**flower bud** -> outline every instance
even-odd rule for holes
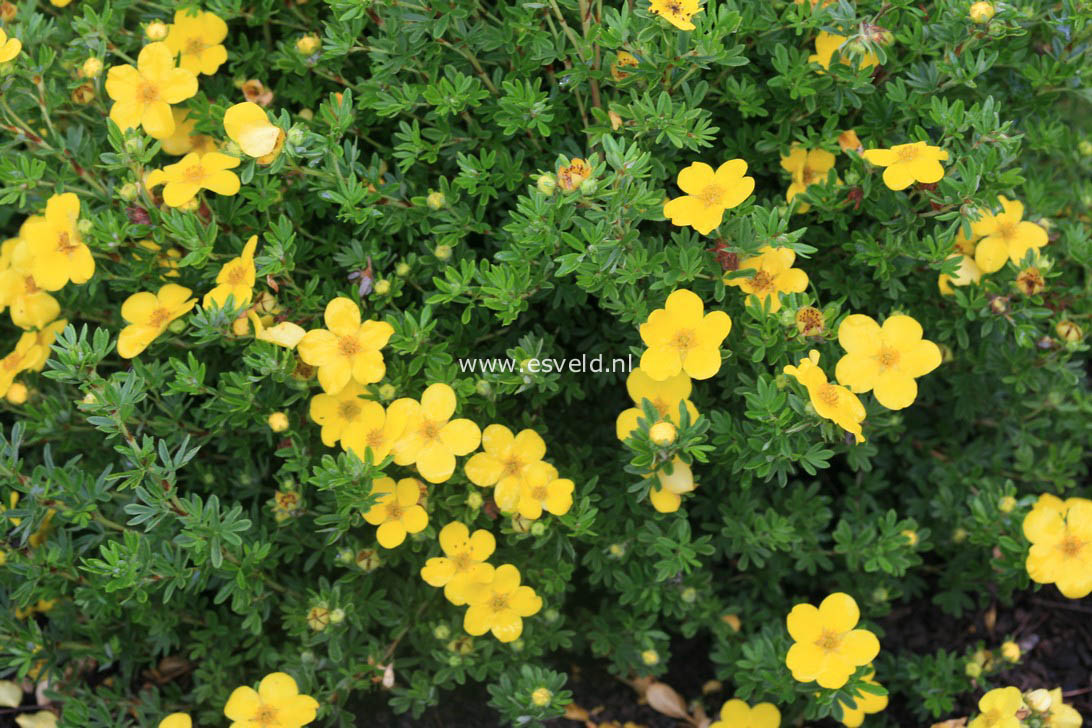
[[[99,58],[93,57],[88,57],[81,66],[80,73],[84,78],[95,78],[99,76],[103,69],[103,63]]]
[[[969,535],[965,529],[961,528],[956,528],[952,533],[951,538],[953,542],[957,544],[965,542]]]
[[[345,613],[343,609],[337,608],[330,612],[329,618],[330,624],[339,624],[344,621],[345,617]]]
[[[1086,139],[1080,141],[1078,145],[1078,150],[1082,156],[1092,156],[1092,141]]]
[[[913,530],[908,529],[900,531],[900,534],[906,538],[908,542],[909,546],[913,547],[917,545],[919,541],[918,534]]]
[[[804,306],[797,310],[794,319],[798,331],[802,336],[809,337],[816,337],[822,335],[825,329],[825,319],[823,313],[817,308],[810,306]]]
[[[532,536],[539,537],[543,536],[546,532],[547,526],[545,522],[536,520],[530,527],[530,532]]]
[[[513,651],[518,652],[522,652],[525,647],[525,643],[523,639],[517,639],[511,643],[510,642],[510,647]]]
[[[641,658],[643,663],[650,666],[655,665],[661,661],[657,651],[653,649],[647,649],[641,653]]]
[[[1015,497],[1009,495],[1003,497],[999,502],[999,510],[1003,513],[1011,513],[1015,508],[1017,503]]]
[[[967,676],[972,678],[978,678],[982,673],[982,667],[975,662],[969,662],[965,664],[964,672]]]
[[[450,628],[445,624],[438,624],[433,630],[433,636],[438,640],[447,640],[450,636]]]
[[[14,382],[9,386],[5,396],[6,400],[11,404],[16,405],[21,405],[25,403],[28,397],[28,390],[26,386],[19,382]]]
[[[489,397],[493,391],[491,383],[483,379],[479,379],[475,385],[475,390],[478,395],[485,397]]]
[[[609,555],[613,558],[618,559],[622,558],[626,552],[625,544],[615,543],[609,546],[608,551]]]
[[[396,388],[391,383],[385,383],[379,387],[378,393],[381,400],[384,401],[389,401],[395,398],[396,392]]]
[[[1080,326],[1074,322],[1067,320],[1061,320],[1056,326],[1056,334],[1063,340],[1069,342],[1079,342],[1083,337],[1083,331]]]
[[[534,705],[541,707],[543,707],[549,704],[553,696],[552,692],[545,687],[538,687],[532,694],[531,698]]]
[[[513,530],[517,533],[525,534],[530,532],[533,521],[518,514],[514,514],[511,519],[511,525]]]
[[[347,547],[339,549],[335,558],[337,562],[341,564],[349,564],[354,560],[355,552],[350,548]]]
[[[168,28],[166,24],[159,20],[149,23],[145,28],[145,34],[148,39],[152,41],[162,41],[168,36]]]
[[[697,599],[698,594],[696,589],[692,587],[687,587],[681,592],[680,597],[683,602],[690,604],[694,603]]]
[[[355,562],[358,568],[365,572],[371,572],[378,568],[382,563],[377,551],[373,549],[362,549],[356,553]]]
[[[426,203],[429,208],[433,210],[438,210],[443,209],[446,205],[446,197],[442,192],[436,191],[431,191],[426,198]]]
[[[582,182],[579,187],[581,193],[585,195],[592,195],[597,191],[598,181],[594,178],[589,178]]]
[[[296,47],[297,51],[306,56],[311,55],[321,47],[321,40],[317,34],[307,34],[299,38],[296,42]]]
[[[1015,282],[1016,287],[1026,296],[1032,296],[1042,292],[1045,288],[1045,281],[1040,271],[1037,267],[1030,267],[1021,271],[1018,275]]]
[[[1021,649],[1014,641],[1006,641],[1001,646],[1000,650],[1003,659],[1011,663],[1015,663],[1019,661],[1021,654]]]
[[[726,614],[721,617],[722,622],[729,626],[732,631],[738,633],[742,627],[741,619],[735,614]]]
[[[677,431],[674,425],[666,421],[653,424],[649,431],[649,435],[652,442],[658,446],[665,447],[675,442],[677,435]]]
[[[306,621],[309,628],[314,631],[319,632],[324,631],[330,622],[330,610],[324,603],[311,607],[307,614]]]
[[[234,335],[239,337],[246,336],[250,333],[250,323],[246,316],[242,315],[235,319],[232,323],[232,331]]]
[[[395,268],[395,272],[396,276],[401,277],[405,277],[409,274],[410,270],[410,265],[405,262],[399,262]]]
[[[268,425],[273,432],[278,433],[287,430],[289,426],[289,421],[287,415],[283,412],[274,412],[268,416],[267,421]]]
[[[378,279],[374,285],[374,292],[378,295],[386,295],[390,293],[391,287],[390,281],[385,279]]]
[[[185,330],[187,326],[187,321],[183,318],[177,318],[168,325],[168,330],[172,333],[178,334]]]
[[[538,190],[545,195],[552,195],[556,189],[557,183],[556,179],[552,173],[547,173],[539,176],[536,183]]]
[[[1046,713],[1052,708],[1052,698],[1048,690],[1040,688],[1026,693],[1024,697],[1026,705],[1037,713]]]
[[[468,496],[466,500],[466,505],[473,510],[477,510],[481,508],[484,501],[482,496],[478,491],[473,491]]]
[[[18,11],[17,6],[12,3],[5,0],[4,2],[0,3],[0,21],[10,23],[15,20]]]
[[[313,120],[314,116],[314,111],[309,108],[303,108],[297,113],[301,118],[307,121]]]
[[[554,608],[548,608],[543,613],[543,617],[547,623],[554,623],[560,618],[560,614],[558,610]]]
[[[984,24],[990,21],[995,14],[995,9],[992,3],[981,1],[976,2],[971,5],[968,13],[971,20],[977,24]]]
[[[133,183],[124,183],[118,190],[118,196],[125,201],[132,201],[139,195],[139,188]]]
[[[451,246],[444,244],[440,244],[434,248],[434,254],[436,258],[442,261],[446,261],[450,259],[452,255],[452,250]]]

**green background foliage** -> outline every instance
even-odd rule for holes
[[[354,708],[394,661],[393,710],[418,714],[463,682],[487,682],[505,719],[556,717],[564,703],[561,653],[605,659],[617,675],[661,675],[679,638],[707,638],[715,675],[740,697],[777,703],[787,719],[828,715],[836,694],[793,682],[785,663],[785,615],[793,604],[845,590],[860,602],[865,625],[910,600],[957,615],[1028,588],[1020,521],[1038,493],[1073,494],[1086,476],[1091,426],[1086,344],[1060,342],[1054,325],[1066,318],[1089,328],[1092,253],[1089,133],[1092,9],[1072,1],[1005,4],[986,27],[969,22],[966,2],[861,1],[818,8],[783,2],[709,2],[688,34],[647,13],[645,3],[554,0],[538,3],[213,0],[204,7],[229,21],[228,61],[188,103],[199,131],[223,140],[223,110],[244,99],[234,82],[257,78],[275,93],[270,116],[289,133],[283,154],[268,168],[244,160],[238,196],[206,195],[201,214],[122,200],[121,186],[170,161],[149,138],[108,127],[101,76],[88,106],[70,100],[83,59],[136,57],[147,21],[168,19],[175,8],[155,2],[79,0],[64,10],[24,0],[6,31],[22,39],[25,51],[0,80],[0,226],[9,236],[57,190],[79,194],[99,270],[90,282],[57,294],[73,327],[58,339],[46,373],[22,377],[34,391],[25,406],[2,404],[1,491],[23,496],[0,527],[8,558],[0,576],[0,672],[24,675],[44,659],[71,725],[152,724],[170,710],[192,710],[199,725],[216,725],[229,691],[276,669],[289,672],[323,704],[322,725],[355,725]],[[231,312],[201,310],[130,363],[112,351],[127,295],[174,281],[203,294],[251,234],[258,234],[258,289],[275,293],[284,318],[315,328],[330,297],[357,294],[348,274],[369,266],[391,291],[363,298],[364,315],[393,324],[385,383],[414,398],[431,382],[449,382],[460,396],[459,416],[540,431],[561,474],[576,482],[574,509],[527,534],[466,500],[476,490],[461,473],[429,491],[430,528],[362,570],[356,554],[377,546],[360,513],[378,468],[323,447],[306,408],[318,385],[295,378],[296,354],[231,332]],[[682,431],[700,486],[677,514],[656,514],[633,472],[652,447],[643,431],[627,446],[615,439],[614,416],[629,405],[622,374],[461,373],[458,357],[640,356],[637,327],[677,286],[689,288],[734,318],[720,373],[693,386],[701,420]],[[780,372],[817,347],[829,373],[841,352],[834,339],[803,340],[790,315],[807,303],[822,308],[830,331],[848,313],[913,315],[951,358],[923,380],[914,406],[891,413],[867,397],[866,444],[848,445],[841,430],[811,414],[804,391]],[[493,563],[513,562],[545,602],[512,646],[484,637],[460,645],[463,615],[417,575],[449,520],[492,530],[499,544]],[[1029,298],[1015,290],[1012,265],[945,299],[936,289],[955,235],[1002,194],[1024,200],[1030,219],[1049,221],[1047,291]],[[710,238],[665,222],[660,210],[685,165],[746,159],[757,190]],[[927,719],[946,714],[972,685],[938,634],[937,654],[880,653],[876,678]],[[714,243],[744,256],[767,244],[792,246],[812,285],[771,316],[725,287]],[[924,140],[949,150],[946,177],[933,189],[887,190],[877,169],[838,147],[837,134],[852,127],[867,149]],[[779,158],[795,143],[836,152],[839,180],[809,189],[810,212],[789,215]],[[806,61],[820,28],[867,36],[867,24],[891,30],[893,45],[865,45],[882,56],[878,70],[837,64],[821,74]],[[535,180],[572,156],[588,159],[595,173],[579,192],[543,194]],[[192,661],[192,675],[143,691],[141,673],[168,655]],[[183,251],[177,280],[133,248],[143,238]],[[273,518],[274,491],[296,488],[305,507],[283,523]],[[315,633],[305,616],[319,602],[345,611],[345,621]],[[57,598],[47,616],[17,620],[12,608]],[[619,50],[640,60],[621,81],[609,72]],[[304,57],[294,45],[308,31],[322,36],[322,51]],[[278,436],[265,423],[270,412],[287,411],[292,428]],[[56,510],[46,544],[27,546],[50,509]],[[556,694],[546,710],[532,705],[530,692],[544,684]],[[1004,495],[1019,499],[1011,514],[998,508]],[[19,333],[3,321],[6,351]],[[444,194],[440,210],[425,203],[432,191]],[[721,617],[739,615],[738,634]]]

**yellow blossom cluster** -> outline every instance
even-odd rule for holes
[[[523,618],[536,614],[542,608],[542,600],[531,587],[520,584],[521,577],[518,568],[508,563],[495,568],[486,561],[493,553],[496,545],[494,536],[488,531],[480,529],[471,534],[467,526],[459,522],[451,522],[441,529],[438,539],[444,556],[430,558],[420,572],[423,579],[433,587],[443,587],[445,598],[455,606],[468,606],[464,618],[464,628],[469,634],[477,636],[490,632],[501,642],[512,642],[522,634]]]

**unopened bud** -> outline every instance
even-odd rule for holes
[[[649,431],[649,435],[652,442],[657,445],[663,447],[670,445],[675,442],[677,435],[677,431],[674,425],[669,422],[664,421],[654,424]]]
[[[971,20],[977,24],[984,24],[990,21],[995,14],[995,9],[992,3],[988,2],[976,2],[971,5],[968,13]]]
[[[157,20],[148,24],[145,29],[145,34],[148,39],[154,41],[162,41],[168,36],[168,28],[166,24]]]

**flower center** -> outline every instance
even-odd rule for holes
[[[881,348],[877,358],[881,367],[884,369],[895,367],[899,361],[899,352],[893,348],[885,346]]]
[[[828,383],[818,388],[817,393],[818,399],[825,404],[832,407],[837,405],[839,398],[839,394],[836,387]]]
[[[774,288],[774,277],[765,271],[759,270],[750,280],[750,284],[756,294],[767,293],[771,293]]]
[[[677,331],[674,340],[670,343],[681,352],[685,352],[696,345],[696,338],[694,330],[685,329]]]
[[[9,371],[15,370],[19,367],[22,357],[17,353],[13,353],[3,358],[0,362],[4,370]]]
[[[658,397],[650,401],[651,402],[661,418],[666,417],[669,413],[669,406],[662,398]]]
[[[380,429],[374,429],[367,434],[366,439],[366,444],[374,450],[383,444],[385,441],[384,432]]]
[[[359,343],[354,336],[344,336],[339,339],[338,344],[338,349],[341,354],[345,356],[352,356],[360,352],[361,348]]]
[[[299,499],[297,494],[292,492],[282,493],[277,493],[276,500],[282,509],[289,510],[294,510],[298,504]]]
[[[497,612],[505,610],[509,608],[508,599],[508,594],[494,594],[489,603],[489,605],[493,611]]]
[[[987,726],[997,725],[1002,719],[1002,714],[998,709],[994,708],[986,712],[983,717],[985,718]]]
[[[805,166],[801,172],[801,182],[806,186],[810,185],[818,176],[816,172],[808,167]]]
[[[206,175],[205,169],[199,164],[188,166],[182,173],[183,181],[192,184],[199,184],[205,179]]]
[[[33,277],[28,275],[24,277],[25,290],[26,295],[37,293],[39,289],[35,283]]]
[[[419,433],[422,438],[427,441],[432,441],[438,439],[442,424],[431,420],[425,420],[420,427]]]
[[[546,500],[548,496],[548,491],[546,485],[540,485],[535,487],[531,491],[531,496],[535,501],[542,502]]]
[[[1010,240],[1014,236],[1016,228],[1016,223],[1008,220],[1005,220],[998,223],[998,232],[999,236],[1006,240]]]
[[[462,552],[450,558],[453,564],[456,572],[460,573],[468,571],[474,562],[469,553],[467,552]]]
[[[901,147],[897,153],[900,162],[910,162],[915,160],[919,157],[919,152],[916,146],[909,145]]]
[[[231,267],[227,276],[227,282],[232,285],[238,285],[244,282],[246,276],[246,272],[242,265]]]
[[[185,47],[187,54],[197,54],[202,52],[206,48],[206,44],[199,38],[195,37],[188,40]]]
[[[78,243],[74,243],[69,232],[65,231],[58,236],[58,240],[57,251],[65,254],[70,255],[77,250],[79,246]]]
[[[138,98],[145,103],[150,103],[158,100],[159,96],[159,91],[155,84],[145,81],[139,85],[137,93]]]
[[[170,320],[172,312],[168,309],[160,307],[153,312],[149,318],[149,324],[153,326],[160,327],[165,326],[168,321]]]
[[[341,418],[347,420],[353,420],[360,414],[361,408],[356,402],[350,401],[340,403],[338,410]]]
[[[704,203],[706,207],[711,207],[720,205],[724,196],[724,192],[723,188],[715,184],[704,187],[697,197]]]
[[[504,462],[503,475],[510,476],[518,475],[523,467],[523,463],[516,457],[512,457]]]
[[[267,705],[261,705],[256,711],[252,720],[263,726],[273,726],[277,724],[277,708]]]
[[[388,520],[400,520],[403,515],[403,508],[396,500],[392,500],[392,502],[387,505]]]
[[[1068,534],[1058,545],[1058,549],[1062,551],[1064,558],[1076,558],[1079,554],[1085,544],[1073,534]]]
[[[828,630],[824,630],[822,634],[815,644],[825,651],[830,652],[838,649],[842,641],[842,634]]]

